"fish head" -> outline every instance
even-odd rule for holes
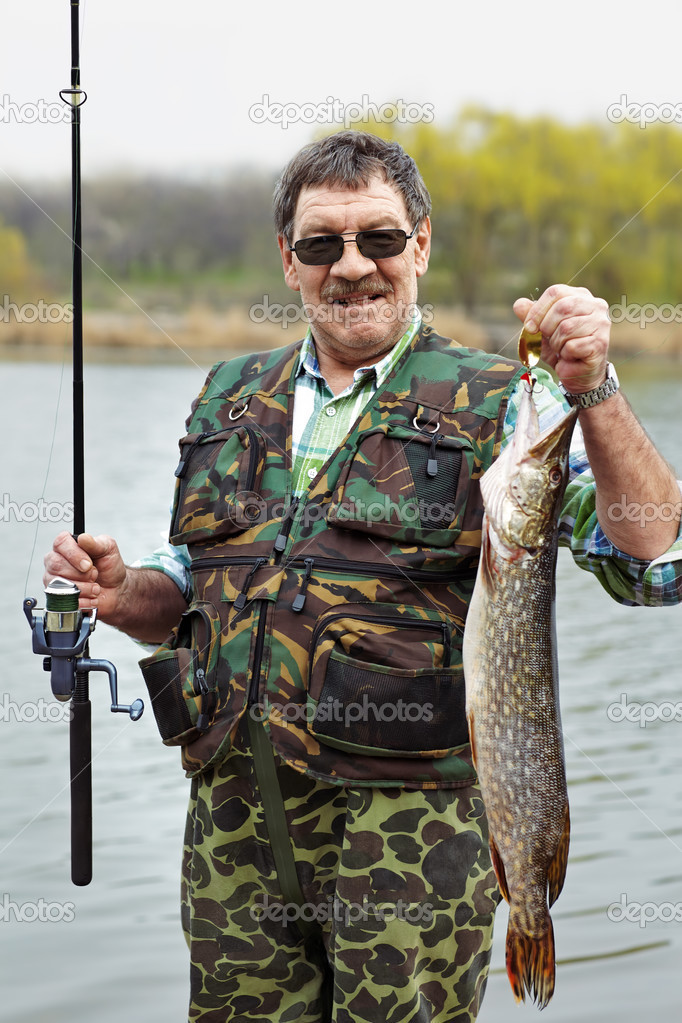
[[[488,523],[506,549],[512,552],[526,551],[535,552],[553,535],[568,477],[568,458],[572,434],[578,412],[575,407],[553,426],[541,433],[531,388],[525,385],[516,428],[512,438],[499,457],[481,478],[481,490]]]

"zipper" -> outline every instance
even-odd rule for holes
[[[214,568],[235,565],[253,564],[254,560],[254,556],[235,556],[233,557],[219,557],[202,559],[191,563],[190,568],[190,572],[196,572],[205,568]]]
[[[219,431],[210,431],[199,434],[201,435],[192,442],[184,456],[179,463],[174,473],[175,477],[180,478],[184,477],[186,465],[195,448],[208,436]]]
[[[348,571],[352,574],[364,575],[376,578],[399,578],[411,581],[443,583],[452,579],[452,568],[439,572],[413,569],[407,565],[404,569],[389,565],[379,568],[363,562],[317,557],[314,560],[319,570],[337,572]],[[192,563],[189,570],[194,573],[207,568],[228,567],[232,565],[254,564],[254,556],[233,556],[235,557],[208,558]],[[465,572],[458,571],[457,576],[458,580],[475,579],[477,572],[476,568]],[[305,565],[309,559],[298,557],[286,562],[285,568]],[[268,558],[259,558],[263,564],[267,563]]]
[[[449,630],[447,624],[443,622],[437,622],[421,619],[406,619],[398,615],[386,615],[374,617],[362,618],[351,613],[350,616],[362,621],[366,621],[371,624],[399,625],[406,630],[417,629],[427,629],[433,632],[441,632],[443,644],[443,668],[450,667],[451,655],[451,647]],[[348,611],[342,611],[328,616],[325,620],[317,625],[313,631],[310,646],[311,650],[314,650],[318,637],[327,627],[329,623],[335,620],[349,617]]]
[[[260,675],[260,671],[264,645],[267,614],[267,607],[263,601],[260,610],[257,632],[254,650],[253,666],[252,677],[247,698],[247,713],[249,708],[257,702]]]
[[[315,564],[320,571],[342,571],[360,575],[367,575],[372,577],[405,578],[409,581],[416,580],[424,582],[432,581],[441,582],[452,578],[452,568],[439,572],[414,569],[409,566],[402,568],[392,565],[378,566],[356,561],[321,557],[315,557]],[[287,567],[300,565],[307,560],[301,557],[291,558],[287,563]],[[457,574],[459,579],[476,576],[476,569],[470,572]]]
[[[247,471],[247,478],[242,489],[247,491],[251,490],[254,482],[258,459],[258,438],[254,429],[248,425],[244,424],[239,426],[230,427],[202,433],[192,443],[175,471],[175,476],[180,479],[184,478],[187,465],[194,449],[208,438],[219,434],[231,429],[244,429],[249,439],[249,463]]]
[[[244,583],[241,591],[234,600],[234,607],[237,611],[241,611],[246,604],[248,591],[256,573],[261,567],[267,563],[268,559],[264,557],[257,557]]]
[[[304,558],[305,572],[299,592],[292,603],[291,607],[294,612],[301,612],[305,604],[306,596],[306,592],[311,579],[314,562],[313,558]]]
[[[315,564],[321,571],[350,571],[351,574],[366,575],[373,577],[402,578],[424,582],[432,581],[442,582],[452,579],[452,568],[439,572],[413,569],[409,566],[402,568],[390,565],[380,567],[362,562],[321,557],[315,557]],[[207,558],[191,563],[190,572],[196,572],[206,568],[216,568],[244,564],[253,564],[254,560],[253,556],[236,556]],[[287,560],[285,567],[305,566],[306,559],[301,556]],[[465,573],[457,572],[457,579],[475,578],[477,573],[476,568]]]
[[[201,733],[205,732],[211,723],[212,711],[208,714],[207,710],[209,701],[210,689],[206,680],[204,668],[198,667],[195,672],[194,684],[193,691],[195,696],[201,695],[202,699],[202,712],[198,715],[195,726]]]
[[[281,523],[280,531],[275,539],[273,547],[275,564],[277,563],[285,549],[295,516],[296,511],[299,501],[299,497],[294,497]]]
[[[437,459],[436,448],[437,444],[444,439],[444,434],[435,434],[432,439],[430,446],[426,472],[429,477],[433,477],[437,476],[439,467]]]

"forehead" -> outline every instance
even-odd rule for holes
[[[360,183],[357,189],[326,184],[307,186],[300,191],[294,219],[297,231],[304,233],[330,231],[341,233],[346,230],[388,226],[404,226],[407,219],[407,208],[401,192],[377,174],[370,179],[366,185]]]

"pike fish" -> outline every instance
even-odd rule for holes
[[[562,890],[569,848],[569,812],[559,703],[554,600],[558,517],[568,477],[568,451],[578,410],[573,409],[555,426],[541,434],[531,386],[525,385],[515,432],[500,456],[480,479],[484,511],[480,564],[465,627],[463,656],[469,729],[473,754],[488,818],[491,857],[501,892],[510,906],[506,945],[506,969],[517,1002],[529,995],[543,1009],[552,997],[555,979],[554,938],[549,909]]]

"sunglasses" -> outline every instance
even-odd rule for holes
[[[367,258],[374,260],[388,258],[399,255],[404,251],[407,241],[413,237],[419,225],[417,224],[409,235],[402,229],[383,229],[358,232],[353,238],[344,239],[342,235],[320,235],[299,240],[292,246],[287,238],[288,249],[295,252],[302,264],[315,266],[332,264],[341,258],[346,243],[355,242],[361,254]]]

